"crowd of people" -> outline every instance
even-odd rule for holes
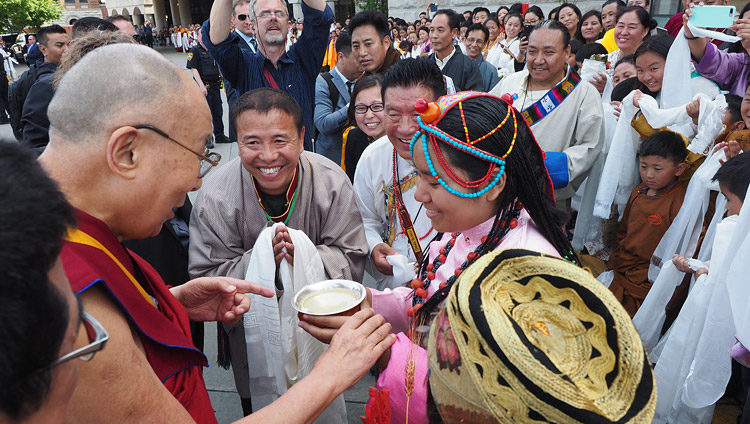
[[[217,321],[219,366],[231,367],[246,422],[347,422],[343,393],[372,368],[377,377],[366,422],[616,422],[709,423],[723,394],[745,399],[749,388],[728,382],[750,374],[749,292],[745,283],[750,254],[750,209],[743,204],[750,185],[750,144],[750,2],[727,28],[697,28],[689,21],[697,6],[689,3],[660,28],[643,0],[606,0],[599,10],[583,11],[566,2],[545,14],[539,6],[520,4],[458,12],[448,8],[423,13],[412,22],[367,9],[339,23],[323,0],[302,0],[302,18],[290,19],[285,0],[215,0],[206,23],[155,31],[149,23],[137,28],[125,19],[80,21],[70,35],[58,25],[43,27],[37,34],[42,59],[24,102],[20,143],[0,143],[0,194],[9,207],[0,209],[0,337],[20,341],[0,351],[0,420],[217,422],[200,370],[214,352],[203,353],[203,322]],[[366,286],[360,310],[352,316],[296,314],[291,299],[304,286],[327,279],[353,280]],[[188,54],[187,73],[149,47],[168,43]],[[237,156],[221,163],[214,142],[237,143]],[[229,137],[224,135],[221,89],[229,102]],[[137,83],[140,96],[122,96]]]

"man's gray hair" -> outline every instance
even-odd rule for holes
[[[67,142],[101,142],[116,128],[123,125],[152,124],[157,125],[165,120],[165,111],[174,112],[185,89],[184,72],[161,55],[148,47],[135,44],[114,44],[98,48],[87,54],[63,76],[49,105],[50,138],[54,140],[61,139]]]
[[[255,6],[258,0],[250,0],[250,12],[252,16],[253,23],[257,22],[257,18],[255,10]],[[288,5],[287,0],[277,0],[282,3],[284,10],[287,14],[287,19],[289,18],[288,11]]]

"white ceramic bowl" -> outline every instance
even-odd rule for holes
[[[292,300],[292,305],[295,310],[304,314],[320,316],[340,314],[358,306],[366,298],[366,289],[362,284],[354,281],[340,279],[338,280],[326,280],[303,287],[300,291],[296,293]],[[316,303],[320,306],[324,306],[325,312],[318,312],[312,311],[305,307],[305,303],[309,302],[312,297],[316,297]],[[332,289],[343,289],[351,293],[341,292],[344,296],[337,296],[331,293],[327,295],[325,294]]]

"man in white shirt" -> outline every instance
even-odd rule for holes
[[[394,281],[393,268],[387,260],[388,256],[400,254],[408,257],[409,263],[416,260],[413,248],[404,230],[411,223],[403,223],[399,217],[399,205],[394,190],[394,180],[399,180],[396,190],[400,191],[403,203],[413,225],[421,249],[425,248],[436,234],[420,203],[414,199],[418,175],[409,150],[409,142],[417,130],[415,104],[420,98],[432,103],[446,93],[443,77],[433,59],[424,57],[415,59],[405,59],[395,64],[386,72],[383,82],[383,96],[385,111],[386,136],[375,141],[365,149],[357,165],[354,181],[354,189],[358,198],[370,252],[366,269],[376,280],[378,289],[403,286],[407,281]]]

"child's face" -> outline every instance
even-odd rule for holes
[[[744,120],[734,121],[733,116],[731,110],[727,109],[722,119],[722,123],[730,132],[733,131],[742,130],[746,128],[745,122]]]
[[[653,155],[651,156],[644,156],[640,158],[640,175],[642,180],[650,190],[659,190],[673,183],[677,177],[683,173],[686,167],[685,162],[676,163],[671,159],[659,156]]]
[[[746,128],[750,128],[750,85],[749,85],[741,104],[741,114],[743,118]]]
[[[720,183],[719,186],[722,193],[727,199],[726,210],[727,208],[727,216],[737,215],[739,214],[743,204],[743,201],[735,194],[728,190],[728,189],[725,185]]]
[[[664,69],[666,61],[665,58],[657,54],[651,52],[647,52],[638,56],[636,60],[636,68],[639,81],[645,85],[651,92],[655,93],[661,90],[663,79]]]

